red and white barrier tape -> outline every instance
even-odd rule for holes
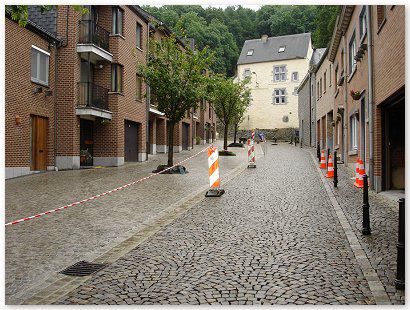
[[[69,207],[81,204],[86,202],[112,193],[132,185],[139,183],[152,177],[158,175],[179,165],[182,163],[195,157],[202,153],[208,149],[208,147],[203,149],[199,152],[191,156],[168,168],[156,173],[154,173],[148,176],[124,185],[109,191],[90,197],[61,207],[51,210],[47,211],[31,216],[10,222],[5,224],[5,226],[8,226],[16,224],[36,218],[49,214],[60,211]]]

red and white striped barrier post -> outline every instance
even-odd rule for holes
[[[248,139],[248,168],[256,168],[255,157],[254,137],[256,135],[252,129],[251,139]]]
[[[210,189],[206,192],[205,197],[219,197],[225,193],[225,191],[224,190],[220,188],[219,162],[218,159],[219,156],[217,148],[211,145],[208,149],[208,163],[209,173]]]

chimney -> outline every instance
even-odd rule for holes
[[[261,38],[262,43],[266,43],[268,38],[268,35],[262,35]]]

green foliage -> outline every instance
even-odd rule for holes
[[[311,5],[305,6],[295,5],[291,6],[269,5],[263,6],[257,11],[237,6],[230,6],[224,9],[209,7],[205,9],[197,5],[182,6],[178,5],[167,5],[159,7],[146,6],[143,8],[158,18],[179,34],[182,27],[187,35],[195,39],[198,49],[206,46],[215,51],[215,62],[212,67],[213,71],[233,76],[235,72],[236,63],[245,40],[260,38],[264,34],[271,36],[277,36],[308,32],[312,32],[313,47],[326,47],[331,38],[336,17],[340,10],[340,6],[315,6]]]

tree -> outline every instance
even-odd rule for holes
[[[239,114],[244,105],[249,105],[250,97],[250,92],[245,86],[248,81],[236,82],[231,78],[226,78],[224,75],[219,74],[212,76],[208,94],[208,100],[212,105],[217,116],[224,126],[224,144],[223,149],[227,150],[228,129],[234,123],[235,119]]]
[[[340,12],[341,6],[336,6],[322,5],[317,7],[315,17],[316,30],[313,33],[312,38],[316,48],[322,47],[326,47],[331,39],[337,16]]]
[[[163,37],[161,41],[151,39],[147,64],[137,64],[138,73],[150,87],[152,98],[158,105],[158,110],[164,113],[168,120],[168,166],[173,166],[173,151],[174,131],[175,125],[181,121],[190,109],[196,108],[197,104],[205,95],[206,87],[208,79],[203,73],[209,66],[212,62],[213,55],[205,48],[199,51],[193,51],[187,47],[184,50],[178,42],[174,33],[169,36]]]
[[[234,133],[234,143],[236,143],[238,129],[240,124],[244,119],[244,117],[245,113],[249,106],[251,101],[251,93],[250,89],[246,87],[243,92],[243,94],[239,101],[238,105],[236,107],[233,119]]]

